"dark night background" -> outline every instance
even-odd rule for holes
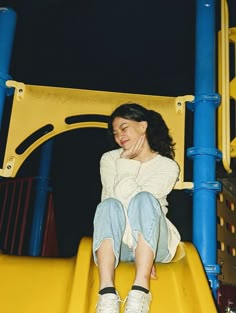
[[[102,1],[50,0],[33,1],[28,0],[0,1],[0,6],[12,7],[17,12],[18,18],[10,73],[13,79],[28,84],[123,92],[171,96],[194,94],[195,0],[156,0],[144,1],[138,0]],[[108,147],[105,130],[91,129],[83,129],[62,134],[54,139],[54,155],[52,165],[52,182],[54,193],[55,210],[59,243],[62,255],[71,255],[76,252],[78,243],[82,236],[91,236],[93,215],[100,198],[101,187],[99,177],[99,160],[101,155]],[[169,216],[180,230],[183,240],[191,240],[191,196],[182,191],[174,191],[169,198],[170,204]],[[32,154],[19,171],[18,176],[37,176],[37,166],[40,154],[40,148]],[[192,116],[188,111],[188,130],[187,145],[191,145]],[[232,0],[228,4],[232,12],[236,12],[236,1]],[[216,11],[216,29],[218,29],[219,19],[218,0]],[[191,164],[186,174],[191,180]],[[236,25],[231,16],[230,23]]]

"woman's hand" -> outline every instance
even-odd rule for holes
[[[153,264],[151,271],[151,279],[155,279],[156,280],[157,279],[155,265]]]
[[[135,159],[141,153],[143,146],[145,138],[145,135],[144,135],[140,137],[129,149],[125,150],[121,153],[121,158],[131,159]]]

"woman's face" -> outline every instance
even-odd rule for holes
[[[123,117],[116,117],[113,122],[113,132],[114,138],[117,144],[125,150],[129,149],[129,148],[137,142],[140,137],[146,133],[147,123],[148,122],[144,121],[139,122],[122,118]]]

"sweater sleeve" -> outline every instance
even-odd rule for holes
[[[177,164],[177,163],[172,160],[168,159],[166,159],[163,165],[163,166],[155,168],[152,173],[146,180],[145,178],[142,184],[142,185],[144,189],[153,194],[156,198],[160,200],[166,197],[172,190],[177,181],[179,174],[179,168]]]
[[[133,194],[139,192],[139,187],[137,184],[136,179],[140,168],[141,162],[135,160],[131,160],[113,157],[115,156],[111,153],[105,153],[102,157],[100,163],[100,170],[102,185],[102,200],[103,200],[109,197],[114,197],[120,200],[122,203],[127,202],[127,199],[131,198]]]
[[[114,185],[114,180],[116,173],[116,164],[114,159],[110,153],[104,153],[100,161],[100,173],[102,185],[102,194],[101,199],[102,201],[107,198],[112,197],[114,197],[113,187]]]
[[[170,193],[174,186],[177,180],[179,173],[179,168],[176,162],[167,158],[162,158],[157,162],[154,160],[151,165],[146,165],[134,160],[120,159],[117,160],[117,173],[115,179],[114,195],[122,202],[127,205],[133,196],[139,192],[146,191],[150,193],[162,202],[162,199],[166,199],[166,196]]]
[[[126,203],[136,194],[142,190],[142,186],[138,184],[137,179],[141,164],[141,162],[136,160],[118,158],[116,162],[116,168],[117,170],[115,178],[114,193],[117,198],[121,200],[121,202]]]

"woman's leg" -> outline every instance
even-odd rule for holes
[[[150,279],[151,271],[153,264],[153,252],[147,244],[144,239],[142,235],[143,234],[138,234],[138,242],[137,247],[135,253],[135,263],[136,273],[133,285],[141,286],[149,290],[150,286]]]
[[[109,198],[100,203],[97,208],[94,220],[93,248],[94,258],[95,262],[98,266],[100,281],[100,290],[109,287],[114,287],[114,269],[118,264],[119,260],[120,250],[122,239],[125,227],[125,218],[122,205],[117,199]]]
[[[133,240],[134,258],[136,269],[136,273],[131,291],[129,293],[125,309],[125,313],[136,312],[148,313],[151,300],[151,294],[149,290],[151,271],[156,254],[159,239],[160,229],[160,221],[163,215],[163,214],[158,201],[148,192],[140,192],[131,201],[128,210],[128,216],[133,234]]]
[[[131,226],[133,232],[134,242],[135,257],[136,275],[134,280],[134,284],[142,287],[149,290],[151,271],[156,254],[159,241],[160,227],[163,223],[160,221],[164,219],[164,215],[160,207],[159,203],[150,193],[146,192],[141,192],[134,197],[131,201],[130,205],[128,209],[128,215]]]
[[[100,281],[100,284],[99,289],[101,290],[107,287],[114,287],[114,274],[115,260],[115,256],[113,250],[112,243],[111,239],[104,239],[101,245],[97,251],[97,258]]]

